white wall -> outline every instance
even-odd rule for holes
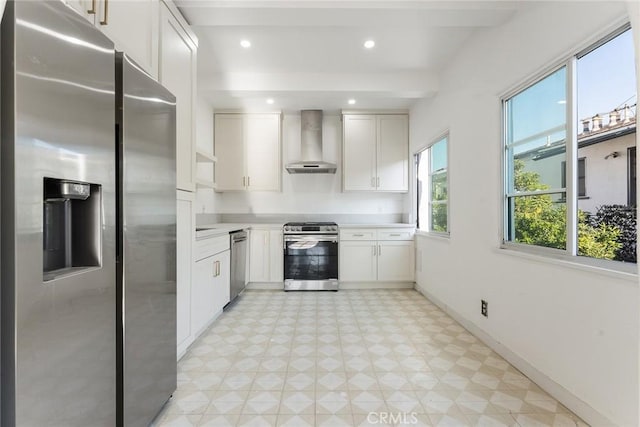
[[[636,134],[629,134],[616,139],[578,149],[578,157],[586,157],[586,184],[586,194],[589,199],[582,199],[578,201],[578,207],[584,211],[595,213],[599,206],[609,204],[627,205],[628,191],[628,148],[636,145]],[[613,152],[619,152],[618,157],[604,158]]]
[[[499,248],[501,237],[501,172],[500,95],[564,55],[571,53],[585,42],[593,40],[614,22],[623,23],[627,8],[624,3],[602,2],[541,2],[523,7],[513,20],[501,27],[478,32],[460,52],[444,72],[441,89],[436,98],[418,103],[411,111],[411,143],[414,150],[430,141],[445,129],[450,129],[450,240],[417,237],[417,281],[419,287],[445,306],[471,328],[484,335],[511,360],[593,425],[611,424],[625,426],[638,426],[638,282],[636,277],[569,266],[565,263],[531,256],[517,256]],[[480,299],[489,300],[489,318],[480,316]]]
[[[406,194],[374,193],[341,193],[342,133],[341,117],[337,115],[330,115],[325,112],[323,122],[323,156],[325,161],[338,163],[338,171],[334,174],[288,174],[284,169],[284,165],[290,162],[300,160],[300,115],[285,115],[282,124],[283,161],[282,176],[282,192],[259,192],[223,193],[219,195],[220,202],[216,207],[218,213],[282,214],[290,213],[305,214],[317,213],[322,214],[402,214],[404,210]]]

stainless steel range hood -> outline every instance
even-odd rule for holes
[[[286,169],[290,174],[305,173],[316,173],[335,174],[337,169],[336,164],[326,162],[322,160],[322,120],[323,114],[322,110],[301,110],[301,154],[302,160],[295,162],[286,165]]]

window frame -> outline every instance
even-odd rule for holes
[[[451,233],[450,222],[450,133],[448,129],[440,133],[427,144],[421,147],[414,153],[415,165],[415,177],[416,193],[414,199],[416,206],[416,228],[419,232],[434,236],[445,237],[449,238]],[[438,201],[438,204],[446,204],[447,218],[446,231],[432,230],[432,208],[433,204],[431,186],[431,179],[433,172],[431,169],[431,151],[434,145],[446,140],[446,181],[447,197],[445,202]],[[424,197],[426,190],[427,196],[427,213],[426,218],[427,226],[423,229],[420,223],[420,200],[418,200],[418,196]],[[420,162],[427,161],[427,181],[423,183],[422,188],[418,188]],[[421,158],[426,154],[425,159]]]
[[[630,22],[624,21],[607,29],[590,41],[564,55],[559,59],[544,67],[504,93],[500,97],[500,126],[501,156],[500,160],[502,185],[501,183],[500,230],[501,240],[499,248],[532,255],[551,258],[570,265],[582,265],[599,269],[638,275],[638,264],[625,263],[618,261],[578,256],[578,196],[578,156],[577,129],[578,125],[577,108],[577,61],[627,31],[632,29]],[[566,228],[567,241],[564,249],[560,249],[526,244],[509,240],[509,178],[509,164],[507,140],[507,114],[506,101],[543,80],[563,67],[566,67],[566,137],[565,141],[566,153],[566,207],[567,211]],[[534,194],[545,194],[542,190]],[[636,148],[639,142],[636,136]],[[550,192],[558,192],[551,188]]]

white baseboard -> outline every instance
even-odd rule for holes
[[[284,286],[283,282],[251,282],[246,285],[246,290],[283,290]]]
[[[615,426],[615,424],[605,416],[569,391],[532,365],[526,360],[495,339],[473,323],[459,314],[459,313],[420,286],[416,283],[415,289],[449,315],[476,337],[506,360],[544,390],[590,425],[597,426]]]
[[[216,312],[203,328],[183,341],[177,348],[177,360],[180,361],[184,356],[187,352],[193,343],[207,330],[223,312],[221,308],[218,312]]]
[[[379,289],[413,289],[415,284],[412,282],[379,282],[339,282],[339,289],[350,290],[356,290]]]

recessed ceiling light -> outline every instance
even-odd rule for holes
[[[364,47],[368,49],[372,49],[375,45],[375,41],[371,40],[366,40],[364,43]]]
[[[353,105],[356,104],[356,100],[354,99],[349,99],[348,102],[349,105]]]
[[[275,100],[274,102],[274,99],[270,98],[266,100],[266,103],[270,105],[274,104]]]
[[[248,40],[241,40],[240,44],[243,48],[247,48],[251,47],[251,42]]]

